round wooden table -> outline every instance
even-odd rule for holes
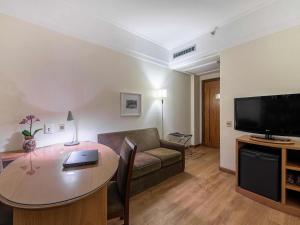
[[[84,142],[79,145],[70,147],[66,147],[62,144],[40,148],[33,152],[27,154],[11,163],[0,175],[0,201],[13,207],[14,209],[14,225],[102,225],[107,224],[107,183],[112,177],[116,171],[118,166],[118,157],[113,150],[106,146],[100,144],[89,142]],[[99,151],[99,161],[97,165],[86,166],[70,169],[63,169],[63,163],[71,151],[84,150],[93,150],[96,149]]]

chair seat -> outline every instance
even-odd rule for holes
[[[182,160],[182,154],[178,151],[165,148],[158,148],[146,151],[145,152],[145,153],[151,155],[160,159],[163,167],[169,166],[178,162]]]
[[[133,170],[132,179],[135,179],[150,173],[159,170],[161,167],[161,161],[160,159],[149,154],[145,154],[144,152],[138,152],[140,153],[136,153]]]
[[[116,215],[122,215],[124,208],[124,207],[120,198],[120,195],[118,190],[117,183],[116,181],[112,181],[108,183],[108,187],[107,194],[108,194],[107,199],[107,207],[108,215],[113,215],[114,218],[115,216]]]

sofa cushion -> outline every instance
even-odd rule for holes
[[[168,166],[173,164],[181,160],[182,158],[182,154],[178,151],[165,148],[158,148],[146,151],[145,152],[145,153],[156,157],[160,159],[162,163],[162,167]]]
[[[161,160],[149,154],[146,154],[142,152],[138,152],[140,153],[136,153],[133,170],[132,179],[135,179],[150,173],[159,170],[161,167]]]

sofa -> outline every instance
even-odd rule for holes
[[[158,129],[154,128],[149,128],[147,129],[133,130],[127,131],[108,133],[103,133],[98,135],[98,142],[110,147],[118,154],[120,153],[121,146],[125,137],[127,137],[137,144],[137,152],[134,163],[131,186],[131,195],[134,195],[143,191],[155,185],[172,176],[184,171],[185,167],[185,146],[159,139]]]

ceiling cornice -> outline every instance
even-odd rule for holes
[[[136,32],[126,26],[120,24],[115,21],[112,20],[103,16],[98,16],[98,15],[94,17],[101,21],[104,21],[118,28],[135,35],[156,45],[162,48],[167,49],[163,44],[153,40],[151,38]],[[76,8],[72,1],[61,0],[61,3],[59,4],[63,4],[66,8],[73,9],[74,11],[78,10],[78,8]],[[87,4],[82,4],[84,5],[80,5],[80,9],[79,10],[82,12],[84,10],[88,12],[92,8]]]
[[[28,0],[25,2],[17,0],[2,0],[0,6],[0,13],[16,18],[47,29],[61,33],[65,35],[105,47],[139,59],[148,62],[164,67],[168,67],[169,61],[168,56],[170,52],[166,49],[151,41],[129,32],[121,27],[99,18],[90,16],[86,17],[82,16],[81,11],[66,3],[51,3],[51,8],[43,7],[43,4],[33,4],[34,0]]]

